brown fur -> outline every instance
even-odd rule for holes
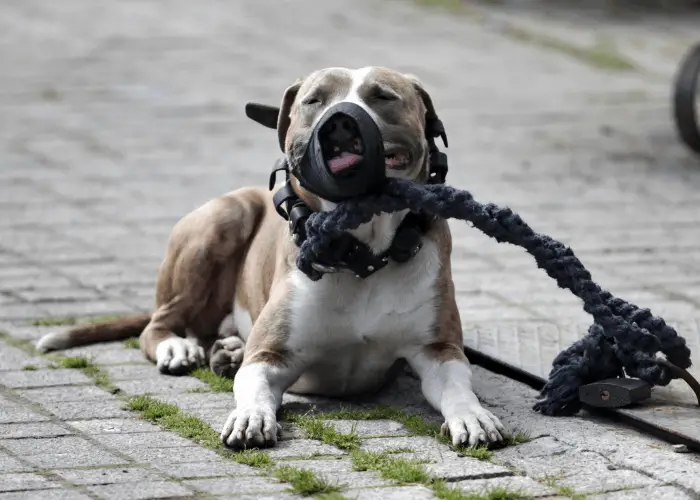
[[[296,258],[297,250],[291,241],[288,226],[276,213],[268,191],[255,188],[242,188],[212,200],[183,217],[173,228],[165,256],[158,273],[154,314],[124,318],[92,327],[77,327],[65,333],[67,347],[136,336],[141,328],[140,347],[149,360],[156,361],[156,349],[161,342],[175,335],[195,337],[207,352],[218,338],[220,323],[231,313],[233,299],[250,314],[254,325],[245,348],[244,364],[263,359],[275,363],[284,363],[288,356],[283,347],[287,328],[285,301],[288,293],[284,281]],[[372,79],[359,87],[358,93],[377,113],[386,125],[383,133],[388,141],[408,147],[414,152],[415,161],[410,171],[400,172],[402,177],[424,182],[427,177],[427,153],[424,142],[425,113],[435,114],[431,98],[417,80],[383,68],[375,68]],[[306,141],[309,127],[321,106],[310,107],[301,102],[313,97],[323,103],[348,90],[351,82],[346,76],[323,70],[291,85],[283,94],[278,121],[278,136],[281,149],[289,153],[299,141]],[[438,221],[430,235],[446,250],[438,285],[443,301],[436,330],[435,355],[446,356],[461,344],[461,327],[455,302],[449,259],[451,244],[449,229],[445,221]],[[321,210],[321,203],[317,196],[305,190],[296,181],[293,188],[312,210]],[[401,97],[401,107],[396,107],[376,100],[378,95],[388,94]]]

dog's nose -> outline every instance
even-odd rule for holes
[[[349,151],[354,144],[359,135],[359,131],[354,121],[349,117],[339,113],[338,115],[331,117],[324,127],[326,134],[326,140],[330,142],[333,146],[345,151]]]

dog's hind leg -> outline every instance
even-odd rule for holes
[[[149,360],[155,362],[159,370],[163,373],[175,375],[180,375],[188,372],[205,363],[205,352],[198,342],[190,336],[184,338],[173,332],[181,330],[181,322],[177,316],[178,299],[175,298],[157,309],[153,315],[150,322],[141,335],[139,339],[141,350]]]

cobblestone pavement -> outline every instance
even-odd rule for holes
[[[444,478],[448,486],[489,499],[506,490],[542,498],[659,499],[700,498],[700,459],[692,454],[675,454],[667,444],[593,417],[550,419],[532,413],[533,390],[475,367],[475,387],[483,402],[510,427],[525,430],[530,441],[474,458],[420,434],[427,429],[401,413],[387,419],[355,421],[333,420],[336,434],[286,422],[283,442],[268,455],[275,465],[245,464],[212,448],[211,431],[187,435],[202,420],[218,432],[234,401],[194,377],[163,377],[128,346],[112,343],[60,354],[91,362],[66,364],[30,353],[30,342],[53,327],[27,326],[31,320],[127,313],[151,308],[155,272],[171,227],[178,218],[217,194],[243,185],[264,183],[277,151],[273,134],[245,120],[242,104],[249,100],[277,103],[284,88],[299,75],[322,66],[383,64],[419,75],[430,91],[450,136],[451,184],[470,189],[478,198],[512,206],[534,227],[569,243],[601,283],[680,325],[692,346],[697,346],[700,311],[700,162],[676,142],[668,106],[671,78],[681,54],[695,41],[698,19],[647,17],[623,21],[558,11],[549,20],[542,11],[473,7],[457,13],[401,1],[209,0],[21,1],[0,6],[0,278],[0,498],[296,498],[288,481],[270,478],[272,467],[292,466],[345,486],[346,498],[375,499],[448,497],[431,478]],[[493,243],[463,225],[455,224],[454,276],[468,343],[488,351],[508,332],[521,332],[511,349],[523,365],[540,372],[562,346],[557,333],[589,323],[576,302],[555,288],[520,251]],[[428,423],[439,423],[420,397],[416,381],[406,376],[371,402],[417,413]],[[180,412],[151,424],[126,406],[129,397],[147,394],[196,418],[183,430]],[[387,469],[403,460],[420,459],[430,476],[397,476]],[[286,408],[332,410],[339,402],[287,397]],[[392,452],[365,471],[352,470],[361,452]],[[549,327],[554,337],[531,348],[523,334]]]

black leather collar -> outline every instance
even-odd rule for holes
[[[380,255],[375,255],[367,245],[348,233],[344,233],[336,242],[331,251],[321,257],[313,266],[313,271],[307,275],[313,282],[321,279],[323,274],[337,272],[344,268],[351,271],[359,278],[366,278],[387,265],[390,260],[400,263],[408,261],[419,252],[422,246],[422,237],[428,230],[434,218],[425,214],[409,212],[398,228],[389,248]],[[306,238],[305,222],[313,212],[296,194],[291,186],[290,171],[286,159],[281,159],[274,165],[269,182],[269,189],[273,191],[276,181],[277,172],[284,171],[286,183],[273,195],[273,203],[279,215],[289,222],[291,235],[295,244],[300,247]],[[429,173],[428,184],[444,183],[448,169],[446,155],[438,150],[434,139],[440,136],[447,147],[447,138],[441,121],[436,117],[428,117],[426,132],[429,148]]]

